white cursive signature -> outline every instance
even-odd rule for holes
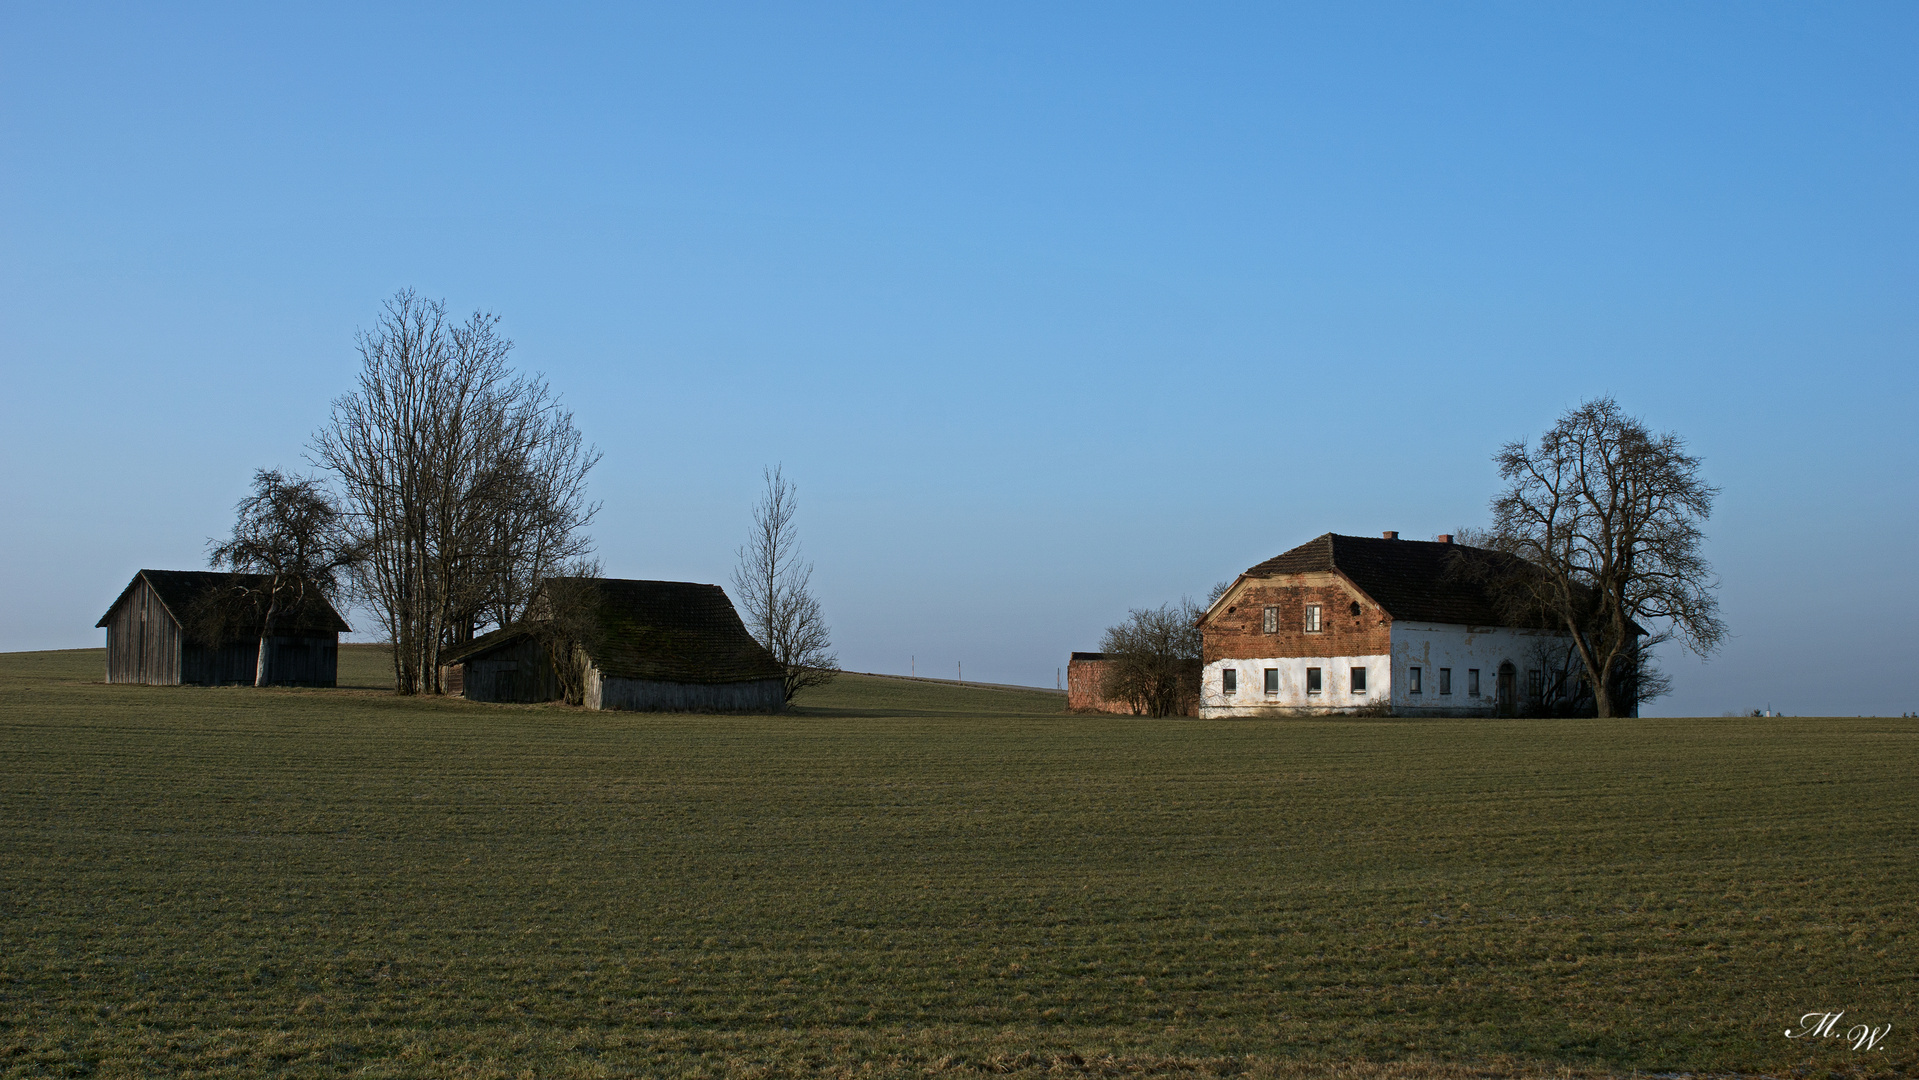
[[[1890,1022],[1876,1028],[1866,1024],[1858,1024],[1846,1029],[1843,1036],[1837,1028],[1838,1021],[1845,1014],[1843,1010],[1836,1012],[1813,1012],[1805,1014],[1798,1020],[1802,1028],[1796,1032],[1790,1027],[1784,1032],[1788,1039],[1809,1037],[1842,1038],[1849,1040],[1853,1050],[1873,1050],[1891,1029]]]

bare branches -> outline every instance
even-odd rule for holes
[[[784,696],[789,703],[799,690],[828,682],[838,673],[837,658],[831,652],[830,634],[817,599],[809,592],[812,564],[801,561],[796,530],[792,524],[797,508],[796,491],[779,466],[764,472],[765,491],[753,510],[753,525],[747,541],[737,552],[738,563],[732,579],[752,635],[785,667]]]
[[[357,391],[335,401],[330,424],[315,436],[314,456],[340,480],[355,533],[369,555],[356,580],[394,642],[396,686],[404,693],[438,691],[438,655],[443,646],[469,640],[484,626],[518,621],[542,579],[592,550],[583,531],[599,508],[586,500],[585,479],[600,455],[584,441],[546,382],[514,374],[507,365],[513,344],[498,332],[498,317],[482,312],[457,325],[449,324],[444,305],[403,290],[388,301],[375,328],[359,335],[362,368]]]
[[[571,705],[584,704],[588,660],[602,639],[604,624],[601,617],[602,594],[600,590],[601,565],[598,560],[578,559],[562,568],[563,572],[545,578],[524,624],[543,643],[564,701]]]
[[[1624,416],[1611,398],[1599,398],[1568,411],[1534,446],[1521,441],[1505,445],[1494,458],[1508,488],[1492,501],[1493,524],[1489,534],[1472,538],[1478,545],[1519,557],[1531,572],[1490,574],[1510,608],[1534,611],[1567,628],[1595,694],[1598,714],[1610,716],[1668,684],[1650,666],[1644,649],[1661,640],[1676,639],[1701,656],[1717,648],[1726,632],[1717,610],[1716,581],[1702,553],[1704,526],[1718,491],[1699,477],[1700,458],[1687,453],[1679,435],[1651,433],[1639,420]]]
[[[331,598],[338,590],[340,576],[360,564],[365,552],[346,526],[342,514],[318,479],[284,475],[277,470],[262,469],[255,472],[252,494],[237,504],[234,531],[225,543],[210,541],[210,565],[267,577],[262,590],[237,585],[217,595],[195,618],[201,636],[216,644],[241,622],[249,620],[261,639],[256,662],[256,687],[272,682],[272,638],[283,615],[299,611],[311,596]]]
[[[1103,637],[1101,649],[1107,660],[1100,693],[1108,699],[1131,702],[1153,718],[1179,714],[1185,699],[1196,692],[1202,640],[1197,621],[1205,610],[1187,598],[1176,605],[1168,603],[1156,609],[1133,609],[1124,623],[1108,628]],[[1214,598],[1225,590],[1216,586]]]

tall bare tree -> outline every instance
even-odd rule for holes
[[[448,321],[445,305],[403,290],[387,301],[375,328],[358,335],[362,364],[357,390],[334,401],[331,422],[315,436],[313,456],[338,476],[354,532],[368,556],[355,580],[393,641],[396,687],[403,693],[441,691],[438,656],[443,646],[470,640],[481,628],[520,619],[540,580],[592,550],[584,530],[599,508],[585,499],[586,476],[598,459],[544,380],[514,374],[508,364],[513,343],[498,333],[498,317],[479,311],[457,326]]]
[[[1152,609],[1133,609],[1125,621],[1106,630],[1100,647],[1107,660],[1100,692],[1108,699],[1131,702],[1153,718],[1180,714],[1183,703],[1197,691],[1202,641],[1197,621],[1204,610],[1189,599]]]
[[[1491,531],[1469,537],[1474,545],[1517,556],[1519,561],[1480,560],[1479,570],[1511,609],[1534,612],[1566,630],[1600,717],[1620,715],[1665,686],[1645,650],[1673,638],[1702,656],[1717,648],[1727,631],[1717,611],[1716,580],[1702,552],[1704,528],[1718,490],[1700,478],[1701,459],[1688,453],[1678,434],[1653,432],[1607,397],[1588,401],[1564,414],[1534,445],[1522,440],[1507,444],[1494,458],[1508,487],[1493,500]]]
[[[307,602],[317,598],[331,599],[338,591],[341,576],[361,562],[364,552],[345,524],[342,513],[318,480],[262,469],[255,472],[252,493],[238,503],[232,536],[224,542],[210,541],[210,564],[240,573],[264,575],[261,585],[238,584],[211,597],[208,608],[195,614],[203,636],[221,640],[235,621],[250,620],[259,637],[255,686],[267,686],[274,680],[272,642],[283,618],[301,613]]]
[[[778,466],[764,472],[765,490],[753,511],[753,525],[746,544],[737,551],[738,563],[732,578],[751,633],[785,668],[784,685],[785,699],[790,702],[798,690],[827,683],[838,673],[837,657],[831,652],[830,634],[819,604],[810,591],[811,563],[802,561],[794,519],[797,509],[796,490]]]

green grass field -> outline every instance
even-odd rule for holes
[[[402,698],[378,691],[108,687],[93,651],[0,655],[0,1075],[425,1076],[920,1075],[945,1071],[1103,1075],[1416,1076],[1550,1075],[1682,1071],[1900,1075],[1919,1069],[1919,844],[1919,722],[1881,719],[1226,722],[1067,717],[1054,696],[846,676],[787,717],[652,716]],[[1783,1035],[1806,1012],[1844,1009],[1839,1026],[1892,1024],[1877,1049]],[[380,657],[350,649],[342,682],[379,687]]]

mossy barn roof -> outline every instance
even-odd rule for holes
[[[783,677],[784,667],[750,635],[723,589],[716,585],[682,582],[595,578],[561,578],[554,584],[584,590],[593,602],[591,639],[582,643],[591,661],[604,677],[680,683],[726,683]],[[443,664],[462,664],[542,628],[540,623],[525,623],[496,630],[446,654]]]

